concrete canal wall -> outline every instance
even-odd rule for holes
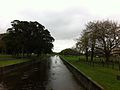
[[[63,62],[73,74],[80,84],[82,84],[83,87],[87,90],[104,90],[104,88],[102,87],[90,78],[83,73],[71,64],[65,60],[61,57],[60,57]]]

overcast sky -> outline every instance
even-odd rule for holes
[[[10,22],[17,19],[18,20],[19,20],[37,21],[46,27],[51,33],[54,38],[55,38],[54,47],[54,51],[58,52],[62,50],[62,49],[69,48],[75,45],[75,42],[76,38],[80,36],[80,32],[84,29],[86,23],[90,21],[97,20],[104,20],[109,19],[118,22],[120,21],[120,0],[0,0],[0,31],[1,33],[5,32],[8,27],[10,27]]]

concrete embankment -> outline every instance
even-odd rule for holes
[[[104,88],[102,87],[90,78],[87,76],[82,72],[75,67],[63,58],[61,57],[60,57],[65,65],[66,65],[73,74],[80,84],[82,84],[85,89],[88,90],[104,90]]]

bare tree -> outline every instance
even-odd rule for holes
[[[88,54],[89,44],[89,40],[88,33],[87,32],[83,32],[82,35],[82,37],[77,40],[76,47],[76,48],[81,51],[78,52],[84,53],[86,57],[86,61],[88,61]]]
[[[119,47],[120,43],[120,28],[118,24],[114,22],[107,20],[105,21],[98,21],[95,23],[96,31],[96,48],[102,51],[106,59],[106,62],[109,62],[109,60],[111,53],[113,49]]]
[[[86,26],[85,30],[83,30],[84,33],[83,34],[79,40],[76,45],[78,46],[82,46],[79,48],[83,48],[81,49],[85,50],[86,54],[86,58],[88,56],[87,53],[89,49],[91,52],[91,62],[93,62],[94,52],[95,49],[99,50],[101,53],[102,51],[102,53],[106,59],[105,59],[107,64],[108,61],[109,63],[109,59],[111,55],[112,50],[115,48],[119,47],[120,45],[120,26],[116,23],[112,21],[108,20],[104,21],[97,21],[89,22]]]

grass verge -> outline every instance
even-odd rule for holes
[[[14,60],[0,60],[0,67],[11,65],[20,63],[29,61],[29,59],[16,59]]]
[[[118,80],[116,79],[117,75],[120,75],[120,71],[119,73],[118,71],[113,69],[100,66],[97,66],[93,67],[89,65],[84,62],[80,62],[85,59],[82,55],[82,57],[76,56],[62,56],[63,58],[72,64],[76,67],[81,71],[85,73],[86,75],[90,77],[99,84],[105,88],[105,90],[120,90],[120,80]]]
[[[0,54],[0,58],[13,58],[13,56],[12,55]]]

